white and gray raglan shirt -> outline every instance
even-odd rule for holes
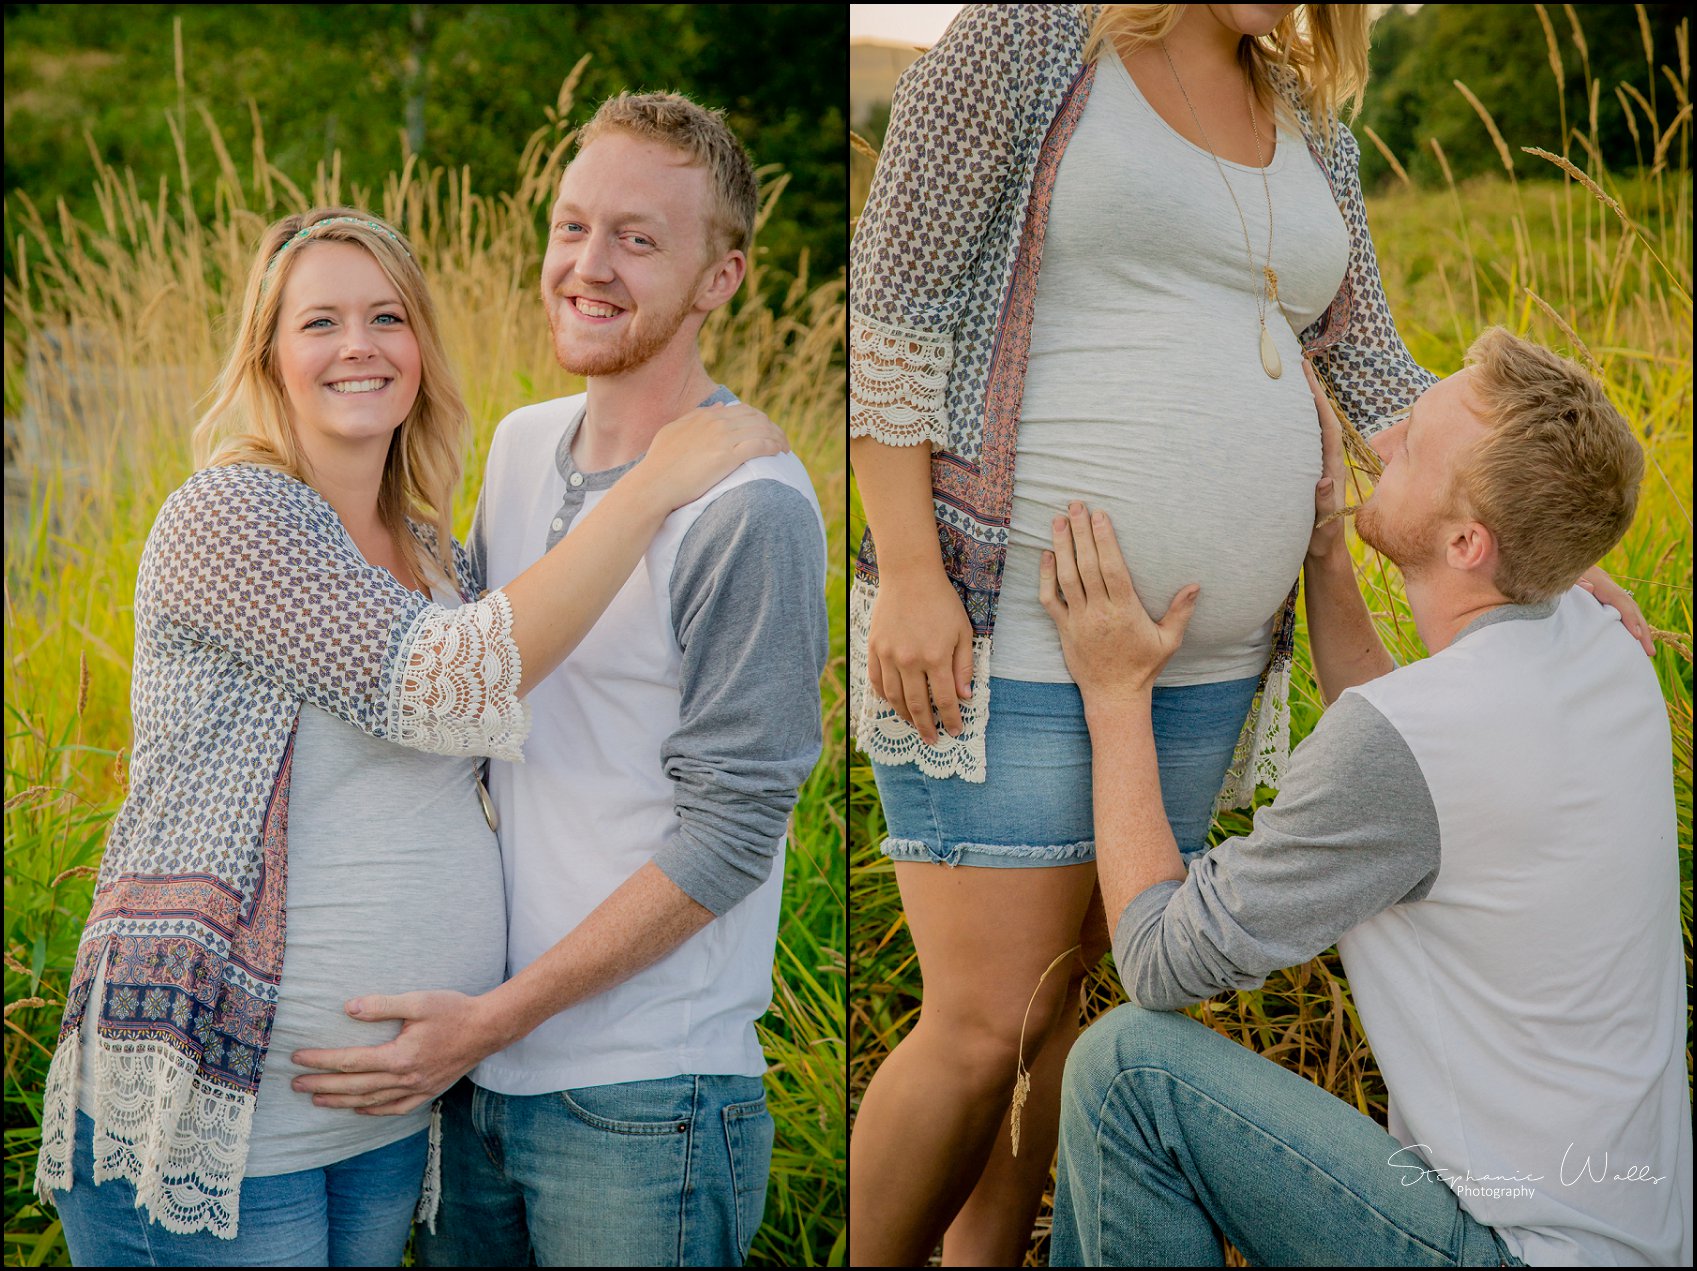
[[[754,459],[666,520],[633,574],[583,641],[529,696],[534,724],[520,765],[491,762],[490,790],[498,812],[508,915],[508,976],[516,975],[566,934],[649,860],[716,918],[668,955],[609,990],[566,1009],[473,1070],[476,1084],[513,1096],[688,1074],[761,1075],[766,1067],[753,1025],[770,1002],[787,817],[821,750],[820,680],[828,643],[824,595],[826,541],[819,507],[805,468],[792,453]],[[468,548],[491,588],[512,581],[572,529],[634,463],[601,472],[580,472],[570,452],[587,400],[581,395],[524,407],[505,418],[495,434]],[[722,387],[703,404],[736,400]]]
[[[1185,881],[1153,885],[1133,900],[1118,920],[1114,953],[1128,996],[1147,1009],[1176,1009],[1231,988],[1257,987],[1272,970],[1299,964],[1337,943],[1356,1006],[1389,1090],[1389,1131],[1407,1150],[1385,1166],[1401,1180],[1437,1168],[1475,1219],[1494,1227],[1527,1265],[1690,1265],[1692,1260],[1692,1141],[1685,1059],[1685,994],[1671,745],[1666,709],[1652,666],[1614,613],[1577,588],[1555,602],[1497,608],[1474,622],[1445,651],[1343,693],[1296,752],[1278,800],[1257,812],[1251,834],[1224,842],[1194,864]]]

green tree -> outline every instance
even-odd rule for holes
[[[1648,66],[1636,6],[1613,4],[1546,6],[1563,66],[1565,92],[1558,93],[1546,37],[1533,5],[1428,4],[1411,13],[1402,5],[1390,9],[1375,26],[1369,86],[1359,120],[1377,132],[1416,182],[1442,180],[1429,139],[1437,138],[1457,179],[1503,167],[1484,124],[1454,83],[1462,81],[1491,112],[1519,170],[1534,161],[1519,153],[1519,146],[1538,146],[1586,164],[1584,146],[1572,138],[1575,131],[1595,145],[1608,169],[1619,171],[1650,160],[1654,134],[1636,103],[1632,106],[1641,140],[1636,144],[1616,87],[1629,84],[1657,109],[1661,129],[1668,126],[1679,106],[1660,67],[1670,63],[1678,76],[1676,29],[1682,20],[1683,5],[1643,5],[1651,34],[1656,69]],[[1357,127],[1363,143],[1362,179],[1370,187],[1392,177],[1390,167]],[[1599,81],[1596,136],[1592,139],[1587,91],[1591,80]],[[1569,135],[1563,135],[1563,108]]]
[[[792,178],[760,243],[780,282],[793,274],[805,248],[815,277],[833,275],[845,262],[841,139],[847,16],[838,5],[205,5],[6,5],[4,190],[51,208],[61,198],[73,215],[95,218],[91,148],[106,164],[131,168],[144,186],[186,164],[198,213],[211,215],[217,162],[200,110],[217,122],[242,170],[258,115],[268,160],[301,187],[339,151],[343,186],[376,189],[409,147],[431,166],[468,171],[474,189],[494,193],[509,187],[527,137],[543,123],[574,63],[590,54],[569,121],[580,124],[604,97],[622,89],[674,89],[725,112],[760,165],[777,165]],[[173,32],[180,20],[181,73]],[[8,235],[6,270],[14,269]]]

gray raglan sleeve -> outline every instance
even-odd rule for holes
[[[732,488],[708,506],[683,538],[670,583],[672,619],[682,653],[680,725],[662,747],[663,768],[674,784],[674,805],[682,829],[653,861],[682,890],[717,916],[726,912],[767,879],[798,790],[821,753],[820,681],[828,645],[824,590],[825,554],[819,518],[805,495],[781,482],[763,478]]]
[[[1379,710],[1357,693],[1345,692],[1294,753],[1277,801],[1256,813],[1251,834],[1222,843],[1193,864],[1186,879],[1152,886],[1129,903],[1116,925],[1114,949],[1119,975],[1131,1002],[1147,1009],[1176,1010],[1229,989],[1258,987],[1270,972],[1302,963],[1325,950],[1353,927],[1394,904],[1423,899],[1436,881],[1440,858],[1439,828],[1431,794],[1417,761],[1401,735]]]

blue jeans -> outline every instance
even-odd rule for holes
[[[420,1194],[428,1147],[428,1131],[319,1169],[244,1179],[241,1186],[237,1237],[227,1241],[205,1230],[188,1236],[171,1233],[136,1207],[134,1185],[116,1178],[95,1185],[92,1167],[93,1119],[77,1111],[71,1190],[53,1193],[73,1266],[333,1266],[400,1266],[409,1228]]]
[[[442,1192],[435,1236],[420,1227],[414,1243],[419,1266],[553,1266],[741,1266],[763,1215],[774,1129],[760,1078],[741,1076],[686,1076],[586,1087],[535,1096],[507,1096],[461,1081],[443,1097]]]
[[[889,834],[881,850],[892,859],[984,867],[1044,867],[1076,864],[1095,860],[1091,774],[1091,745],[1080,693],[1072,683],[1043,683],[992,678],[985,736],[987,777],[983,783],[928,777],[915,766],[872,764]],[[1258,683],[1258,678],[1154,690],[1152,720],[1163,803],[1179,852],[1188,860],[1204,851],[1217,797]]]
[[[1405,1187],[1410,1171],[1389,1164],[1401,1145],[1368,1117],[1299,1076],[1179,1013],[1151,1012],[1126,1004],[1102,1017],[1073,1046],[1064,1077],[1051,1266],[1223,1266],[1221,1234],[1228,1236],[1253,1266],[1520,1266],[1496,1232],[1471,1217],[1448,1186],[1427,1174]]]

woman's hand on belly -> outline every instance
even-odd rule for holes
[[[1066,516],[1057,515],[1052,522],[1054,549],[1043,556],[1039,580],[1039,599],[1058,629],[1067,666],[1083,697],[1086,711],[1149,694],[1162,668],[1180,647],[1201,589],[1189,583],[1173,598],[1161,622],[1154,622],[1136,592],[1107,515],[1074,502]]]

